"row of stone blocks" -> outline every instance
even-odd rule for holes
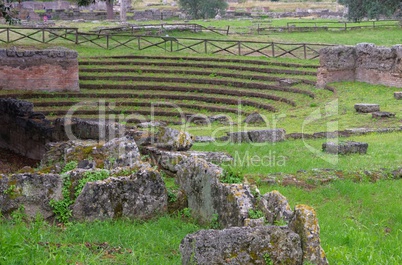
[[[388,118],[395,117],[395,113],[380,111],[380,107],[379,104],[378,104],[358,103],[354,105],[355,110],[359,113],[371,113],[373,118]]]
[[[381,112],[380,109],[380,105],[378,104],[360,103],[356,103],[354,106],[355,110],[360,113],[371,113],[373,114],[373,118],[384,118],[393,117],[396,115],[395,114],[387,112]],[[402,92],[394,92],[394,98],[398,100],[402,99]]]

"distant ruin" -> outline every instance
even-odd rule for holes
[[[327,83],[345,81],[358,81],[373,84],[379,84],[396,87],[402,87],[402,45],[396,45],[390,48],[383,47],[379,47],[373,44],[365,43],[361,43],[354,47],[346,46],[337,46],[324,48],[320,52],[320,67],[317,73],[317,86],[323,88]]]

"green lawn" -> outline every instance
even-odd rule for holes
[[[298,204],[306,204],[312,206],[316,210],[321,230],[321,238],[322,246],[326,253],[330,264],[344,265],[355,264],[373,265],[380,264],[398,265],[402,263],[402,247],[400,243],[402,239],[402,211],[400,202],[402,198],[401,192],[402,186],[402,180],[384,180],[376,183],[365,182],[361,183],[354,183],[350,181],[336,181],[328,185],[311,190],[306,190],[294,187],[271,186],[261,186],[260,191],[264,192],[276,189],[287,197],[292,207]]]

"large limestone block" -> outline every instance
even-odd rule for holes
[[[76,220],[87,221],[113,219],[123,217],[134,219],[139,219],[144,220],[152,218],[167,211],[167,194],[165,185],[159,173],[150,167],[147,169],[141,169],[135,174],[125,177],[112,177],[102,181],[90,182],[87,183],[73,205],[73,216]]]
[[[23,206],[25,210],[25,214],[29,217],[33,218],[37,215],[41,215],[43,218],[47,219],[55,215],[49,204],[51,199],[58,200],[62,198],[62,179],[60,175],[52,174],[32,174],[28,173],[26,174],[17,174],[9,176],[0,175],[0,209],[2,214],[6,216],[20,207]]]
[[[198,264],[196,265],[225,264],[236,264],[240,265],[247,264],[271,264],[267,262],[274,264],[302,265],[302,252],[299,235],[285,228],[274,226],[259,226],[254,228],[248,227],[238,227],[221,230],[203,230],[196,233],[187,235],[181,242],[180,249],[182,256],[182,264],[187,265]]]
[[[209,223],[217,214],[219,223],[223,227],[244,226],[244,219],[248,217],[248,211],[253,208],[254,202],[254,198],[251,193],[249,186],[244,184],[230,184],[220,183],[219,179],[223,175],[223,170],[219,167],[204,160],[193,157],[188,157],[179,164],[177,175],[177,181],[179,186],[185,192],[188,199],[188,205],[196,219],[202,223]]]
[[[313,264],[320,265],[327,265],[328,263],[325,253],[321,246],[320,235],[320,229],[316,215],[315,210],[309,206],[305,205],[296,205],[294,211],[294,215],[292,219],[289,224],[289,228],[300,236],[303,253],[303,261],[305,262],[309,261]]]
[[[156,146],[163,149],[167,150],[176,151],[185,151],[189,150],[192,146],[193,142],[192,136],[188,133],[183,131],[179,131],[168,127],[160,127],[157,133],[156,134]]]
[[[293,216],[293,213],[287,200],[284,196],[277,191],[273,191],[263,195],[258,201],[259,207],[263,212],[268,223],[275,224],[275,222],[285,221],[287,224]]]

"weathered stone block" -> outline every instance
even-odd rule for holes
[[[203,159],[211,163],[220,164],[224,162],[229,162],[233,160],[231,156],[225,153],[221,152],[213,152],[191,151],[186,151],[178,152],[161,150],[157,148],[153,147],[147,147],[143,149],[143,152],[150,156],[153,164],[157,165],[167,173],[173,175],[177,173],[179,165],[182,161],[188,157],[193,157]]]
[[[287,223],[292,219],[293,213],[287,200],[284,196],[277,191],[273,191],[263,195],[258,202],[259,209],[261,209],[265,216],[266,221],[271,224],[275,224],[275,222],[283,221]]]
[[[58,200],[62,198],[62,179],[60,175],[50,174],[43,175],[37,174],[26,174],[19,174],[8,176],[0,175],[0,210],[3,215],[7,216],[12,212],[16,210],[21,206],[24,206],[25,214],[29,217],[34,218],[37,214],[41,215],[45,220],[55,215],[49,203],[51,199]]]
[[[322,147],[324,152],[332,154],[350,154],[354,153],[365,154],[367,153],[368,145],[367,143],[348,141],[350,142],[346,142],[337,144],[333,142],[328,142],[323,144]]]
[[[402,92],[394,92],[394,98],[398,100],[402,99]]]
[[[379,104],[374,104],[362,103],[358,103],[354,105],[355,110],[360,113],[369,113],[376,112],[380,111],[380,107]]]
[[[26,51],[24,50],[3,50],[0,53],[0,61],[2,62],[0,68],[0,89],[9,90],[35,90],[58,91],[79,91],[78,60],[78,52],[62,48],[57,49],[35,50]]]
[[[112,169],[120,167],[131,167],[140,161],[140,152],[134,140],[130,137],[114,138],[104,144],[91,140],[81,140],[51,143],[46,146],[46,153],[41,161],[41,166],[44,167],[53,166],[51,170],[57,173],[60,173],[61,168],[70,161],[79,161],[79,168],[86,168],[88,169],[97,167],[104,169]]]
[[[104,154],[105,160],[104,159],[105,168],[112,168],[129,166],[129,167],[140,160],[140,153],[138,148],[134,140],[130,138],[126,137],[118,138],[113,139],[106,143],[102,146],[100,152]]]
[[[203,143],[214,142],[216,141],[215,138],[207,136],[195,136],[195,137],[194,141],[198,143]]]
[[[254,219],[246,218],[244,221],[244,226],[254,227],[259,226],[264,226],[265,224],[265,219],[264,217],[260,217],[262,218]]]
[[[252,142],[258,143],[269,142],[276,142],[283,141],[285,140],[286,132],[284,129],[272,129],[270,130],[261,130],[249,131],[248,133],[250,138]]]
[[[265,123],[265,122],[264,118],[258,113],[257,112],[253,113],[247,116],[243,122],[249,124],[256,124]]]
[[[314,209],[309,206],[305,205],[296,205],[293,217],[289,224],[289,228],[300,236],[302,249],[303,249],[303,263],[308,261],[313,264],[320,265],[327,265],[328,263],[325,253],[321,246],[320,235],[320,229],[316,215]]]
[[[224,114],[220,114],[216,115],[209,117],[210,122],[218,122],[222,124],[230,124],[232,122],[231,118]]]
[[[193,142],[192,136],[188,133],[183,131],[179,131],[168,127],[160,127],[156,135],[156,147],[164,149],[174,151],[185,151],[189,150],[192,146]]]
[[[251,140],[249,136],[248,132],[231,132],[233,133],[228,133],[229,141],[235,143],[247,143],[251,142]]]
[[[119,137],[123,136],[125,131],[125,126],[112,122],[104,122],[90,121],[77,118],[57,118],[54,123],[53,138],[59,141],[71,140],[82,139],[110,140]]]
[[[90,182],[87,183],[78,197],[72,207],[73,213],[73,218],[83,221],[87,221],[111,219],[122,217],[145,220],[154,217],[167,211],[167,194],[165,185],[159,173],[150,167],[147,169],[140,169],[137,173],[127,177],[112,177],[102,181]]]
[[[395,113],[385,112],[373,112],[372,114],[372,118],[390,118],[395,117]]]
[[[286,132],[284,129],[270,129],[266,130],[256,130],[250,131],[236,132],[228,133],[229,141],[236,143],[249,142],[259,143],[268,142],[276,142],[285,140]]]
[[[302,252],[299,235],[285,228],[274,226],[259,226],[254,228],[248,227],[238,227],[221,230],[202,230],[196,233],[188,235],[183,239],[180,245],[180,250],[182,257],[182,264],[185,265],[234,264],[265,264],[269,260],[274,264],[280,264],[297,265],[302,264]]]
[[[253,208],[254,202],[254,198],[251,193],[249,185],[240,184],[228,184],[220,183],[219,179],[222,175],[223,171],[221,168],[202,159],[198,159],[193,157],[189,157],[179,164],[177,175],[177,182],[180,187],[187,195],[189,207],[192,211],[193,216],[201,223],[209,223],[217,213],[219,224],[223,227],[244,226],[244,219],[248,217],[248,211]]]

